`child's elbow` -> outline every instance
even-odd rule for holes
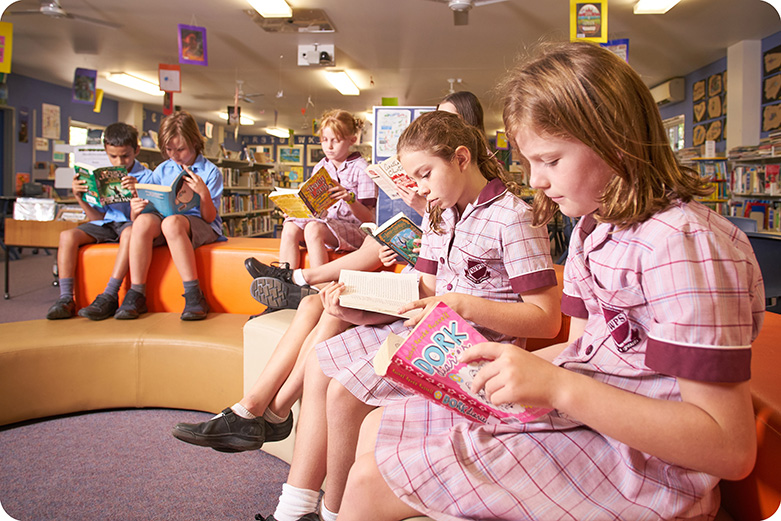
[[[720,477],[727,480],[734,481],[738,481],[744,479],[751,473],[755,466],[757,454],[756,442],[745,447],[736,448],[732,451],[734,455],[730,459],[729,465],[726,466],[725,471]]]
[[[546,313],[545,318],[537,324],[540,328],[539,335],[540,338],[554,338],[558,336],[562,326],[562,320],[560,311],[555,313]]]

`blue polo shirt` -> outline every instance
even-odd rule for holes
[[[91,221],[91,223],[99,226],[111,222],[123,222],[130,221],[130,202],[120,202],[111,204],[107,206],[103,218],[99,220]],[[151,182],[151,177],[153,172],[136,160],[129,172],[129,174],[136,178],[138,183],[146,183]]]
[[[223,235],[222,222],[219,212],[221,199],[223,191],[223,179],[222,174],[218,168],[201,154],[199,154],[193,165],[187,168],[203,179],[209,190],[214,205],[217,210],[217,217],[209,224],[219,236]],[[150,183],[165,185],[171,185],[181,172],[183,168],[171,159],[169,159],[158,165],[152,174]],[[198,205],[184,213],[201,217],[200,207]]]

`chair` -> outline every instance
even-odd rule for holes
[[[727,216],[727,218],[741,230],[745,232],[757,232],[758,230],[757,221],[753,219],[745,217]]]
[[[769,307],[775,305],[775,300],[781,296],[781,266],[779,266],[779,259],[781,259],[781,235],[755,232],[746,232],[752,246],[761,270],[764,282],[766,302]]]

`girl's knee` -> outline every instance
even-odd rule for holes
[[[304,238],[307,243],[311,241],[318,241],[322,242],[331,235],[329,228],[325,224],[318,222],[309,222],[304,229]]]

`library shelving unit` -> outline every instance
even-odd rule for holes
[[[219,212],[222,218],[225,235],[231,237],[255,237],[272,235],[274,231],[274,224],[272,216],[274,206],[267,197],[273,189],[274,185],[273,171],[274,165],[269,163],[252,163],[245,161],[222,159],[217,164],[223,175],[223,195]]]
[[[781,180],[779,174],[781,167],[781,148],[769,153],[739,154],[731,155],[731,164],[732,168],[730,184],[731,196],[730,204],[733,210],[733,215],[752,218],[757,220],[759,231],[781,231]]]
[[[712,194],[697,199],[707,205],[722,215],[729,215],[730,192],[729,171],[726,157],[695,157],[686,159],[686,163],[697,171],[698,171],[701,177],[708,179],[709,183],[713,188]]]

